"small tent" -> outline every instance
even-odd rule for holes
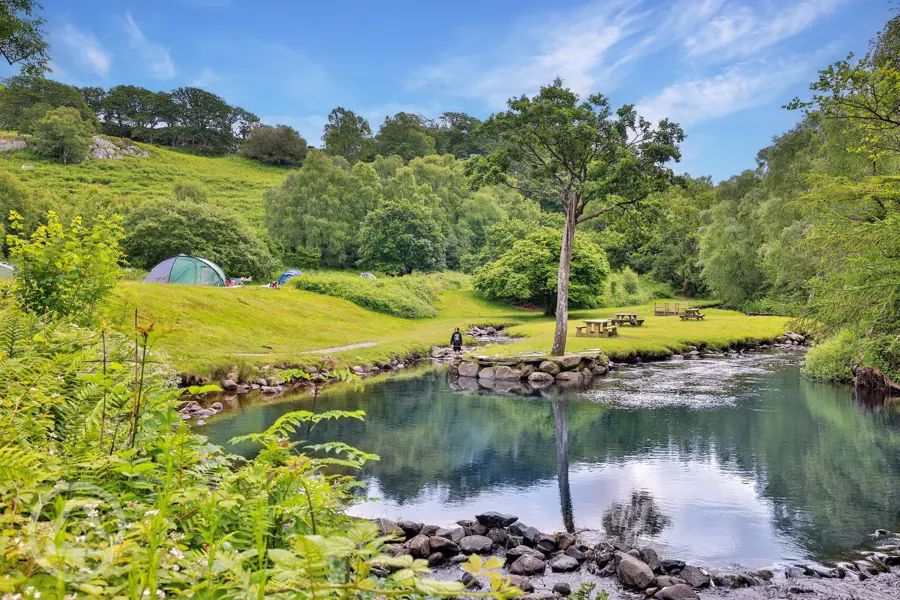
[[[229,286],[229,281],[220,267],[206,259],[184,255],[177,256],[168,258],[157,264],[144,279],[145,282],[188,284],[218,286]]]
[[[6,263],[0,262],[0,280],[5,279],[10,279],[14,277],[14,267],[11,265]]]
[[[297,276],[301,276],[303,274],[302,271],[294,269],[285,271],[278,279],[277,282],[279,286],[283,285],[290,279]]]

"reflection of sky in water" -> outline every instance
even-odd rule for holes
[[[604,517],[614,505],[629,507],[634,490],[645,490],[668,523],[657,536],[640,535],[632,539],[637,543],[652,542],[666,555],[681,557],[711,566],[734,564],[764,567],[780,560],[799,559],[804,555],[802,549],[772,529],[769,518],[772,508],[756,494],[755,483],[718,465],[714,461],[682,460],[676,455],[659,452],[651,456],[603,466],[582,464],[570,466],[569,476],[576,529],[604,530]],[[562,530],[562,518],[559,511],[559,490],[555,479],[538,481],[526,488],[499,486],[460,501],[449,501],[446,491],[437,486],[425,488],[418,497],[402,504],[383,499],[363,503],[353,508],[354,515],[369,517],[405,518],[433,524],[446,525],[483,511],[498,510],[514,513],[525,523],[545,531]],[[369,497],[383,498],[377,479],[368,479]]]
[[[557,531],[569,524],[640,543],[648,541],[661,546],[664,555],[682,557],[711,566],[733,564],[760,566],[803,557],[831,558],[864,542],[874,528],[900,529],[900,414],[892,409],[870,410],[854,403],[847,388],[808,382],[799,376],[796,357],[756,354],[730,359],[693,359],[627,367],[595,381],[591,389],[522,397],[483,390],[455,392],[442,372],[429,372],[416,377],[386,379],[357,388],[331,388],[313,408],[308,398],[250,405],[219,417],[203,430],[218,444],[237,434],[261,430],[290,410],[365,409],[366,421],[327,422],[315,430],[309,441],[341,440],[382,456],[360,475],[372,500],[353,507],[354,514],[412,519],[443,526],[491,509],[509,512],[544,531]]]

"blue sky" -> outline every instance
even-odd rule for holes
[[[386,115],[402,110],[433,116],[452,109],[483,117],[502,108],[508,96],[532,92],[558,74],[577,92],[603,91],[615,104],[634,103],[649,118],[669,116],[683,125],[688,135],[680,170],[721,179],[753,166],[756,151],[795,123],[799,116],[780,107],[795,95],[803,95],[817,70],[850,51],[865,52],[867,42],[891,15],[889,0],[675,0],[609,0],[578,2],[491,1],[417,2],[307,2],[283,0],[44,0],[55,78],[72,84],[110,86],[124,82],[166,91],[182,85],[200,85],[259,115],[265,122],[291,124],[316,146],[328,112],[339,104],[366,116],[375,128]]]

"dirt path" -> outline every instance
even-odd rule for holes
[[[288,355],[292,354],[296,355],[309,354],[325,354],[375,346],[380,342],[362,342],[340,346],[329,347],[327,348],[310,350],[295,352],[285,352],[253,353],[239,353],[235,356],[252,357],[262,357],[274,354],[283,355]]]

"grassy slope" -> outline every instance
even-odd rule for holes
[[[118,160],[91,160],[77,165],[65,165],[39,159],[26,151],[0,152],[0,167],[8,170],[27,186],[46,191],[63,202],[94,193],[113,194],[126,204],[138,200],[170,196],[175,182],[181,180],[199,183],[207,192],[211,203],[229,207],[241,213],[253,226],[261,226],[263,219],[263,196],[266,190],[279,184],[287,172],[284,168],[268,166],[236,156],[209,157],[197,156],[146,144],[137,144],[152,154],[150,158],[129,157]],[[34,168],[22,169],[23,164],[31,164]]]
[[[155,322],[158,333],[155,347],[166,352],[181,370],[205,372],[215,365],[243,360],[254,363],[310,364],[323,358],[307,351],[365,342],[378,342],[373,346],[329,353],[350,363],[371,361],[447,343],[452,327],[473,324],[517,324],[512,332],[526,337],[513,344],[484,348],[484,353],[507,353],[549,350],[555,322],[541,315],[481,300],[470,288],[443,292],[438,301],[439,316],[431,319],[407,320],[369,311],[343,300],[288,288],[276,290],[252,287],[225,289],[123,282],[117,291],[115,304],[122,328],[126,328],[128,312],[136,306],[144,316]],[[570,351],[601,348],[617,358],[634,352],[661,353],[701,341],[718,346],[749,339],[769,339],[783,331],[788,320],[780,317],[749,317],[729,311],[706,309],[706,322],[682,322],[675,317],[652,317],[647,306],[635,308],[648,319],[643,328],[623,328],[619,339],[575,338],[573,326],[568,343]],[[618,310],[611,308],[574,313],[573,319],[610,315]]]

